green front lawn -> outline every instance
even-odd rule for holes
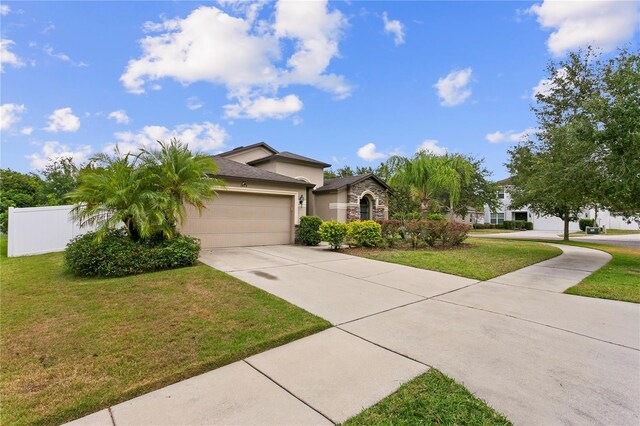
[[[640,230],[625,230],[611,229],[607,229],[605,234],[601,234],[604,235],[631,235],[640,234]],[[579,232],[574,232],[569,235],[572,236],[593,236],[590,234],[586,234],[586,232],[582,231],[577,231]],[[562,234],[559,235],[562,236]]]
[[[57,424],[74,419],[136,396],[327,328],[329,323],[270,294],[205,265],[115,279],[79,279],[64,272],[61,252],[43,255],[15,258],[3,258],[0,265],[2,298],[0,304],[1,354],[0,398],[2,409],[2,425]]]
[[[583,296],[601,298],[640,303],[640,249],[608,245],[577,242],[564,243],[604,251],[612,255],[612,260],[576,285],[566,290],[565,293]]]
[[[496,229],[472,229],[469,233],[470,235],[477,234],[493,234],[506,233],[520,232],[522,231],[518,230]]]
[[[479,280],[487,280],[495,277],[556,256],[562,253],[560,249],[554,247],[532,242],[492,239],[473,238],[467,240],[467,244],[460,248],[448,250],[420,249],[345,249],[345,253],[382,261],[400,264],[413,267],[432,270],[456,275]]]
[[[396,392],[342,424],[346,426],[371,425],[512,425],[506,417],[492,409],[483,401],[477,398],[461,385],[434,369],[430,369],[428,372],[405,384]]]

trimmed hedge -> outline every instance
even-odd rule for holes
[[[595,222],[595,219],[579,219],[579,229],[584,232],[586,231],[586,227],[593,227]]]
[[[323,222],[319,229],[319,234],[322,240],[328,242],[333,250],[339,249],[344,241],[347,234],[347,224],[334,221],[328,222]]]
[[[94,233],[88,233],[75,238],[68,244],[64,254],[65,263],[69,270],[77,275],[87,277],[118,277],[148,272],[194,265],[197,261],[200,249],[200,243],[198,239],[186,236],[177,236],[168,240],[132,241],[123,230],[119,229],[109,232],[101,241],[97,241]]]
[[[528,222],[525,222],[525,229],[528,230],[533,230],[533,224],[534,223],[526,221]]]
[[[304,216],[300,218],[300,224],[298,230],[298,236],[299,240],[302,245],[312,246],[316,246],[321,242],[321,238],[319,233],[319,229],[323,222],[321,218],[316,216]]]
[[[346,238],[349,246],[362,247],[376,247],[382,245],[382,229],[380,224],[372,220],[366,220],[364,221],[359,221],[349,222],[347,225],[347,234]]]

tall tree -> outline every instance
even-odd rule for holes
[[[8,169],[0,169],[0,232],[6,233],[8,224],[8,207],[32,207],[42,205],[42,179],[37,175],[33,173],[29,173],[25,174]]]
[[[71,157],[63,157],[49,162],[41,172],[44,177],[44,181],[42,187],[42,191],[46,205],[61,205],[68,203],[68,193],[77,188],[77,180],[79,169],[75,164]]]
[[[443,192],[447,193],[453,206],[458,202],[463,182],[467,182],[470,178],[470,169],[464,165],[464,159],[460,156],[449,155],[439,156],[421,151],[417,153],[411,158],[396,156],[390,158],[389,163],[394,172],[390,179],[391,185],[409,188],[413,196],[420,201],[421,210],[425,218],[430,210],[437,210],[440,205],[437,195]]]
[[[594,108],[598,127],[596,134],[596,156],[599,160],[598,169],[600,173],[597,188],[597,202],[615,212],[619,212],[628,217],[640,217],[640,51],[632,52],[627,49],[621,49],[616,56],[602,65],[600,78],[602,89],[598,98],[590,107]]]
[[[637,194],[640,190],[640,135],[639,131],[640,103],[640,78],[638,53],[633,54],[624,49],[606,63],[602,63],[598,54],[590,48],[570,53],[566,61],[548,64],[549,82],[545,91],[536,95],[537,104],[531,107],[538,121],[537,141],[529,140],[510,150],[511,159],[507,165],[513,176],[512,208],[529,205],[535,213],[560,217],[564,222],[564,238],[568,240],[569,224],[585,206],[606,208],[629,215],[638,214],[640,207]]]

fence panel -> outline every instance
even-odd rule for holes
[[[72,205],[20,208],[9,208],[8,223],[8,257],[27,255],[32,255],[60,251],[64,250],[68,242],[74,237],[94,230],[93,227],[80,228],[77,222],[71,219],[70,212],[73,206]]]

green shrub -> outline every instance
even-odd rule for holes
[[[504,229],[513,229],[514,227],[514,222],[509,220],[504,220],[502,225]]]
[[[528,230],[533,230],[533,223],[528,221],[526,222],[525,223],[525,229]]]
[[[298,230],[298,234],[299,240],[302,245],[313,246],[318,245],[321,241],[319,229],[322,224],[322,218],[315,216],[304,216],[300,218],[300,224]]]
[[[410,220],[412,221],[407,221],[404,225],[406,236],[410,239],[413,249],[417,248],[418,242],[422,240],[422,221],[418,220]]]
[[[397,242],[403,240],[403,226],[402,221],[395,219],[390,219],[388,220],[383,220],[379,222],[381,226],[382,240],[384,245],[391,248],[395,246]]]
[[[525,229],[525,221],[523,220],[515,220],[517,221],[513,221],[513,229],[516,229],[521,230]]]
[[[95,233],[88,233],[74,239],[68,244],[64,254],[65,264],[76,275],[88,277],[118,277],[140,273],[193,265],[197,260],[200,248],[199,240],[186,236],[177,236],[169,240],[160,240],[134,241],[128,237],[123,229],[111,230],[98,242],[95,237]]]
[[[347,234],[347,224],[343,223],[339,223],[334,220],[330,222],[323,222],[319,229],[319,233],[322,240],[329,243],[332,249],[339,249],[342,245]]]
[[[447,244],[454,246],[460,245],[467,238],[469,230],[471,229],[471,226],[465,223],[457,222],[447,222],[442,230],[442,236],[441,238],[443,246]]]
[[[420,236],[422,241],[431,247],[434,247],[437,241],[443,239],[443,235],[447,226],[449,222],[437,220],[428,220],[426,221],[421,221],[421,231]]]
[[[595,220],[593,219],[579,219],[579,227],[582,232],[586,231],[586,227],[593,227],[595,222]]]
[[[485,229],[486,227],[487,226],[483,223],[474,223],[473,225],[473,229]]]
[[[429,215],[428,213],[426,219],[429,220],[442,221],[446,220],[445,219],[444,215],[437,213],[430,213]]]
[[[347,224],[347,241],[350,246],[363,247],[376,247],[381,245],[382,241],[382,236],[381,225],[372,220],[368,220],[364,221],[355,221]]]

